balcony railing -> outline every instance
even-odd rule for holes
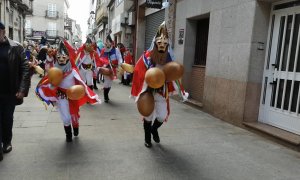
[[[25,28],[25,34],[27,37],[31,37],[33,34],[33,29],[31,28]]]
[[[98,24],[103,21],[103,22],[107,22],[108,17],[108,13],[107,8],[102,6],[101,8],[100,6],[96,13],[96,23]]]
[[[45,13],[46,11],[46,15],[44,15],[48,18],[55,19],[59,18],[59,12],[58,11],[54,11],[46,10]]]
[[[49,37],[52,38],[50,37],[54,38],[58,36],[58,30],[46,30],[46,34],[48,38]]]

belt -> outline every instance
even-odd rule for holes
[[[82,64],[82,68],[88,70],[88,69],[92,69],[92,64]]]

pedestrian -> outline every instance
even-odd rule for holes
[[[39,66],[45,71],[43,72],[47,72],[45,70],[45,64],[47,57],[48,47],[46,46],[42,46],[38,53],[37,57],[39,64]],[[44,76],[40,74],[40,77],[42,77]]]
[[[100,56],[102,64],[99,66],[103,66],[100,69],[100,73],[102,68],[109,69],[111,73],[107,74],[104,74],[102,73],[104,81],[103,88],[104,95],[104,99],[107,104],[109,100],[110,100],[108,95],[112,85],[112,81],[116,78],[116,69],[118,66],[119,62],[123,62],[122,57],[120,52],[116,47],[115,49],[114,43],[110,35],[109,34],[106,38],[105,46],[102,50]]]
[[[0,92],[0,162],[3,158],[3,153],[9,153],[12,149],[12,143],[11,145],[12,137],[13,119],[13,115],[15,110],[15,106],[23,103],[23,99],[28,93],[30,81],[29,68],[27,60],[26,62],[25,53],[23,47],[18,43],[6,37],[5,25],[0,21],[0,81],[1,85]]]
[[[36,93],[38,97],[48,105],[57,105],[58,110],[62,119],[66,136],[66,141],[71,143],[72,139],[72,127],[74,136],[79,136],[79,107],[86,103],[93,104],[99,103],[101,102],[97,95],[87,86],[80,76],[79,71],[75,63],[76,54],[73,52],[73,48],[69,45],[67,41],[63,41],[65,42],[60,42],[59,48],[57,52],[57,60],[55,63],[54,68],[49,70],[48,74],[39,82],[36,89]],[[53,70],[55,70],[56,74],[52,74]]]
[[[157,87],[152,87],[148,84],[147,84],[145,76],[147,71],[155,69],[161,71],[160,69],[165,65],[170,62],[174,61],[171,48],[169,42],[167,29],[164,23],[160,25],[158,30],[152,42],[151,46],[138,60],[134,69],[132,85],[131,94],[135,99],[138,104],[138,108],[147,108],[152,105],[153,108],[148,115],[143,115],[144,129],[145,137],[145,141],[144,145],[149,148],[152,146],[151,139],[151,134],[153,135],[153,139],[156,143],[160,143],[160,138],[158,133],[158,129],[168,118],[170,112],[169,103],[169,95],[177,92],[182,97],[186,100],[189,95],[183,89],[181,84],[179,80],[173,81],[165,81],[163,78],[166,76],[157,76],[164,73],[164,72],[156,74],[152,79],[161,80],[162,78],[162,84]],[[145,93],[151,94],[148,97],[152,97],[152,101],[146,102],[144,103],[145,107],[139,107],[139,102],[144,99],[140,97]]]

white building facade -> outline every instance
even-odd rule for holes
[[[70,6],[68,0],[35,0],[33,4],[33,10],[34,10],[33,14],[26,17],[26,38],[29,40],[37,41],[41,39],[42,36],[46,37],[49,43],[53,44],[57,43],[59,36],[64,38],[64,33],[65,19],[67,16],[67,10]]]
[[[23,42],[25,38],[25,29],[24,31],[25,23],[25,16],[32,13],[33,8],[32,7],[33,0],[0,0],[0,20],[5,24],[6,28],[6,34],[9,38],[19,42]]]
[[[300,135],[300,58],[299,53],[300,35],[299,31],[300,19],[300,2],[295,0],[251,0],[245,1],[223,0],[210,1],[206,0],[168,0],[168,5],[161,9],[146,8],[146,0],[138,0],[136,46],[137,58],[148,48],[150,39],[157,28],[156,22],[165,20],[167,23],[176,60],[184,65],[185,71],[182,81],[185,88],[190,94],[190,98],[202,104],[203,110],[215,116],[228,122],[242,127],[246,126],[258,129],[295,144],[300,142],[289,139],[288,133]]]

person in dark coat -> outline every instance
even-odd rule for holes
[[[30,82],[29,65],[25,57],[25,53],[23,47],[18,43],[12,40],[8,39],[5,35],[5,28],[4,24],[0,22],[0,81],[1,85],[0,92],[0,161],[4,160],[3,159],[3,153],[9,153],[12,149],[12,143],[11,145],[12,138],[13,116],[15,110],[15,106],[23,103],[23,98],[27,96],[29,88]]]

